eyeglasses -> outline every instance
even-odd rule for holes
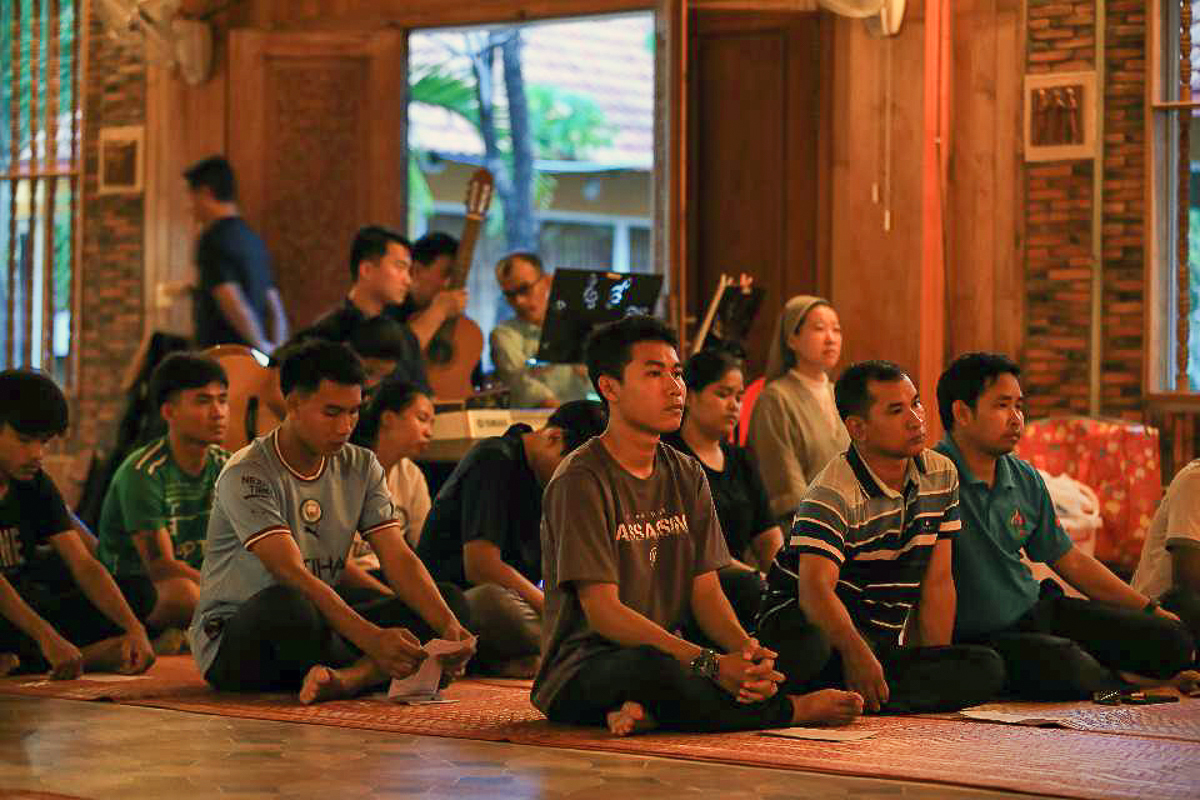
[[[538,280],[524,283],[512,289],[501,291],[505,298],[510,302],[519,297],[526,296],[533,290],[540,281],[540,277]]]

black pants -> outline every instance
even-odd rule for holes
[[[1045,580],[1037,603],[1012,628],[977,639],[998,651],[1005,661],[1007,676],[1006,693],[1033,699],[1084,699],[1096,691],[1120,688],[1126,685],[1114,671],[1118,670],[1156,679],[1169,679],[1192,663],[1194,646],[1191,636],[1181,624],[1142,611],[1116,608],[1065,595],[1057,582]]]
[[[224,623],[222,640],[215,659],[205,675],[205,680],[220,691],[285,691],[298,689],[312,666],[345,667],[361,658],[362,652],[335,631],[312,601],[298,589],[277,585],[261,591],[247,601]],[[387,628],[404,627],[423,642],[433,638],[435,632],[397,597],[386,597],[355,607],[355,611],[373,624]],[[446,584],[438,584],[444,598],[464,627],[470,623],[461,590]]]
[[[717,571],[721,587],[743,628],[753,635],[756,618],[758,614],[765,588],[765,584],[759,572],[730,566]],[[705,647],[720,649],[702,630],[696,621],[689,614],[682,627],[683,638]]]
[[[606,724],[605,714],[628,702],[636,702],[642,705],[662,729],[693,732],[717,732],[787,727],[792,723],[791,701],[781,692],[763,703],[742,704],[711,680],[694,675],[673,657],[651,646],[618,649],[592,656],[559,692],[547,714],[551,721],[592,726]]]
[[[1195,646],[1200,647],[1200,592],[1179,587],[1174,587],[1163,594],[1160,600],[1164,608],[1176,614],[1191,634]],[[1200,663],[1200,650],[1193,655],[1193,667]]]
[[[952,711],[988,701],[999,692],[1004,683],[1004,664],[994,650],[982,646],[952,645],[933,647],[876,646],[875,653],[883,668],[889,689],[889,700],[881,710],[886,713],[918,713]],[[785,689],[793,694],[829,687],[844,688],[844,672],[840,654],[833,650],[823,632],[808,620],[797,604],[792,603],[767,614],[759,623],[758,636],[761,643],[779,654],[775,665],[786,677]]]
[[[540,652],[542,625],[541,616],[514,591],[490,583],[468,589],[465,594],[478,640],[477,654],[471,665],[482,674],[494,674],[507,663],[517,659],[537,656]]]
[[[78,586],[71,583],[62,587],[39,584],[17,588],[23,600],[66,639],[77,647],[83,647],[124,634],[123,630],[96,608]],[[0,617],[0,652],[15,653],[20,659],[19,672],[45,672],[49,666],[36,642],[5,618]],[[144,577],[128,577],[114,579],[137,619],[144,621],[155,605],[157,594],[151,581]]]

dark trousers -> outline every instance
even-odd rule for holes
[[[83,647],[124,634],[123,630],[96,608],[79,587],[72,582],[64,587],[53,587],[42,584],[17,588],[23,600],[66,639],[77,647]],[[6,619],[0,616],[0,653],[15,653],[21,661],[18,672],[44,672],[50,667],[36,642]],[[114,579],[137,619],[144,621],[157,600],[157,594],[150,579],[138,576]]]
[[[952,711],[988,701],[999,692],[1004,682],[1004,664],[994,650],[982,646],[956,645],[929,647],[877,646],[873,649],[883,669],[889,689],[889,700],[881,710],[885,713],[919,713]],[[833,650],[823,632],[808,620],[797,604],[792,603],[769,613],[759,622],[758,635],[761,643],[779,654],[775,667],[786,676],[785,689],[792,693],[803,693],[829,687],[845,688],[841,655]]]
[[[673,657],[650,645],[617,649],[592,656],[560,691],[547,714],[550,721],[593,726],[606,724],[606,713],[617,709],[625,702],[640,703],[662,729],[693,732],[717,732],[788,727],[792,722],[792,703],[782,692],[762,703],[742,704],[711,680],[694,675]]]
[[[515,592],[495,584],[487,584],[468,589],[465,594],[478,642],[477,654],[471,665],[482,674],[493,674],[509,661],[536,656],[540,653],[542,622],[538,613]]]
[[[717,571],[722,590],[729,601],[741,625],[748,633],[753,634],[755,623],[765,589],[765,584],[759,572],[730,566]],[[693,618],[689,614],[682,627],[683,637],[702,646],[720,650],[718,646],[710,640]]]
[[[234,615],[224,622],[223,636],[215,659],[205,675],[205,680],[220,691],[288,691],[298,689],[312,666],[322,665],[336,668],[348,666],[363,656],[361,651],[335,631],[312,601],[298,589],[277,584],[261,591],[242,604]],[[353,608],[372,624],[387,628],[404,627],[423,642],[434,637],[435,632],[397,597],[384,597]],[[461,590],[446,584],[438,584],[444,598],[464,627],[470,623]]]
[[[998,651],[1005,661],[1007,676],[1006,693],[1034,699],[1085,699],[1094,692],[1124,687],[1117,670],[1165,681],[1191,664],[1195,645],[1184,626],[1157,615],[1135,610],[1116,608],[1065,595],[1057,582],[1045,580],[1037,603],[1012,628],[977,639]]]
[[[1195,646],[1200,647],[1200,592],[1177,586],[1164,593],[1160,600],[1163,607],[1179,616],[1183,624],[1191,635]],[[1193,654],[1193,667],[1200,663],[1200,650]]]

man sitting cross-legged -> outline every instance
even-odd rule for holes
[[[314,340],[284,350],[279,371],[288,413],[282,425],[232,456],[218,480],[208,530],[198,609],[189,632],[194,656],[207,681],[219,690],[240,691],[296,689],[304,703],[358,694],[389,679],[411,675],[426,657],[419,641],[435,637],[465,642],[471,638],[404,539],[379,461],[369,450],[347,443],[358,417],[365,374],[359,359],[344,344]],[[394,595],[352,609],[332,588],[343,571],[356,530],[373,546]],[[444,665],[451,675],[458,674],[473,648],[467,647]]]
[[[32,370],[7,370],[0,373],[0,513],[0,672],[49,670],[53,679],[70,679],[94,670],[134,674],[145,671],[155,659],[140,619],[154,604],[154,588],[146,578],[121,579],[119,586],[80,538],[56,486],[41,468],[47,442],[65,431],[69,419],[66,398],[50,378]]]
[[[1058,521],[1050,495],[1036,469],[1012,454],[1025,426],[1018,366],[1002,354],[970,353],[956,359],[938,379],[938,406],[947,435],[936,449],[953,459],[960,477],[963,506],[963,536],[955,548],[953,566],[961,607],[955,628],[955,641],[987,643],[1005,658],[1009,692],[1034,698],[1063,699],[1085,698],[1095,691],[1121,688],[1125,684],[1117,670],[1133,681],[1170,679],[1191,664],[1194,643],[1175,615],[1161,609],[1157,601],[1132,588],[1091,556],[1077,549]],[[1022,550],[1033,560],[1043,562],[1088,598],[1066,597],[1058,583],[1048,579],[1040,585],[1020,558]]]
[[[776,664],[802,687],[844,686],[861,694],[868,710],[898,713],[954,710],[988,700],[1003,684],[1003,665],[997,653],[985,647],[950,646],[957,602],[951,570],[952,547],[960,527],[957,473],[949,459],[926,448],[925,412],[914,384],[900,368],[890,362],[868,361],[850,366],[835,384],[836,404],[852,441],[850,448],[827,465],[810,485],[795,516],[789,539],[768,574],[769,591],[758,626],[758,636],[781,654]]]
[[[100,515],[98,557],[115,577],[147,576],[154,584],[158,599],[146,622],[153,629],[186,628],[195,610],[206,531],[216,479],[229,455],[217,445],[224,439],[228,423],[228,380],[222,367],[212,359],[195,354],[179,353],[167,357],[152,373],[149,390],[151,406],[161,412],[169,433],[132,452],[115,472]]]
[[[848,723],[861,712],[861,696],[834,690],[795,697],[779,691],[783,676],[774,670],[774,654],[746,634],[720,588],[716,572],[731,561],[700,463],[659,442],[660,435],[680,427],[685,392],[674,334],[655,318],[632,316],[595,330],[586,346],[588,373],[610,412],[606,432],[579,447],[561,464],[545,490],[542,541],[546,602],[542,664],[533,686],[532,701],[553,721],[591,725],[606,724],[618,736],[653,727],[697,731],[745,730],[795,725]],[[706,636],[726,651],[724,655],[698,646],[674,634],[690,613]]]

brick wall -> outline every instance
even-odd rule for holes
[[[1145,132],[1144,128],[1146,0],[1110,0],[1107,6],[1105,54],[1105,116],[1102,241],[1104,265],[1101,392],[1102,410],[1108,415],[1142,419],[1144,344],[1145,263],[1144,254]]]
[[[1102,242],[1103,260],[1101,383],[1101,413],[1142,419],[1142,387],[1144,304],[1143,216],[1145,183],[1143,122],[1146,0],[1109,0],[1106,9],[1105,34]],[[1026,320],[1024,364],[1031,416],[1088,413],[1091,324],[1091,253],[1094,163],[1090,160],[1026,164],[1025,204],[1025,288]],[[1028,73],[1095,70],[1095,2],[1029,0],[1026,63]]]
[[[93,447],[108,447],[115,432],[115,421],[123,409],[120,381],[139,344],[143,325],[144,204],[142,194],[98,195],[98,134],[103,127],[145,123],[145,68],[136,54],[111,41],[94,15],[90,24],[90,41],[86,74],[82,78],[84,90],[84,126],[83,237],[81,253],[81,313],[74,335],[80,358],[69,449],[75,451]]]

